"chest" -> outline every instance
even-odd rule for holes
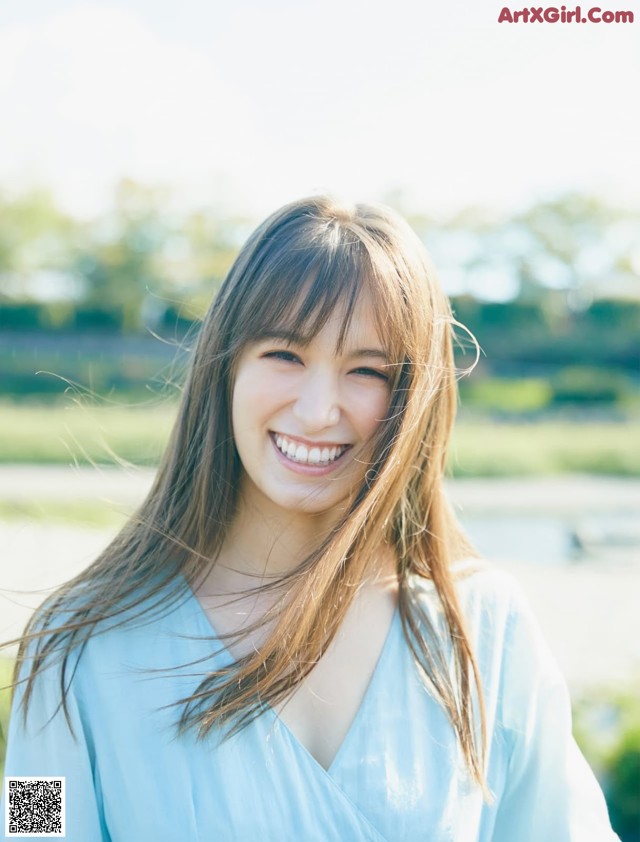
[[[465,793],[456,786],[455,737],[440,707],[423,690],[404,642],[398,614],[385,614],[393,626],[384,641],[383,605],[371,616],[364,610],[352,613],[322,660],[281,710],[269,709],[233,738],[219,743],[216,736],[200,742],[192,731],[177,740],[174,734],[176,696],[194,692],[199,678],[186,669],[187,680],[178,695],[175,680],[133,681],[123,670],[121,691],[110,682],[107,697],[113,716],[100,715],[95,731],[99,783],[111,839],[120,842],[136,837],[143,840],[196,839],[303,839],[307,842],[344,839],[360,842],[392,842],[425,838],[426,828],[430,842],[478,842],[479,802],[467,803]],[[179,654],[180,664],[206,657],[211,650],[210,641],[193,639]],[[195,635],[207,633],[203,614]],[[368,621],[375,621],[377,646]]]
[[[289,697],[272,707],[293,738],[327,771],[341,748],[367,699],[368,692],[380,664],[396,618],[396,593],[392,590],[372,591],[364,593],[352,604],[341,626],[326,652],[307,676],[294,690]],[[203,606],[212,627],[223,634],[232,630],[233,618],[214,606]]]
[[[302,745],[325,770],[329,769],[366,701],[373,679],[382,660],[387,640],[391,634],[395,608],[393,600],[388,598],[358,605],[348,615],[328,650],[312,671],[287,700],[275,707],[280,719]]]

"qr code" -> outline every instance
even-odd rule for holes
[[[6,805],[5,826],[5,835],[10,838],[31,837],[65,837],[65,777],[5,777],[5,801]]]

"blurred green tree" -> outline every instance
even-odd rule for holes
[[[34,189],[16,197],[0,190],[0,274],[3,278],[3,291],[17,298],[27,299],[34,296],[32,282],[34,273],[41,268],[63,271],[69,269],[70,253],[76,222],[58,208],[51,193],[44,189]]]
[[[122,330],[128,332],[142,328],[144,300],[154,292],[159,292],[161,287],[161,274],[158,269],[156,256],[162,245],[167,229],[161,209],[167,198],[166,192],[159,188],[147,187],[125,178],[117,185],[114,208],[96,220],[92,220],[79,226],[72,270],[85,279],[86,289],[85,300],[89,305],[120,310]]]

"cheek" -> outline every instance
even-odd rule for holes
[[[277,380],[263,370],[257,371],[251,367],[238,373],[234,388],[232,402],[232,414],[234,430],[250,429],[267,421],[283,400],[282,389]]]
[[[353,401],[351,415],[361,437],[366,439],[370,437],[378,428],[387,414],[390,402],[390,396],[387,388],[364,391],[359,395],[357,401]]]

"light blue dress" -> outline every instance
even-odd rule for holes
[[[490,751],[488,780],[496,802],[489,806],[469,779],[452,730],[442,710],[421,684],[397,611],[364,700],[330,768],[325,772],[269,707],[241,733],[222,743],[217,736],[200,743],[193,732],[177,739],[172,727],[181,707],[161,708],[193,693],[203,672],[233,660],[220,642],[211,643],[212,627],[191,590],[168,613],[92,636],[79,662],[68,698],[77,744],[70,735],[62,709],[40,733],[59,703],[58,668],[47,671],[37,683],[26,731],[19,716],[11,716],[5,776],[66,776],[66,840],[74,842],[356,842],[615,842],[602,792],[571,735],[570,704],[566,685],[519,587],[511,576],[487,567],[460,582],[459,590],[484,682]],[[428,583],[419,583],[420,595],[437,627],[443,623],[435,592]],[[14,713],[22,686],[13,701]]]

